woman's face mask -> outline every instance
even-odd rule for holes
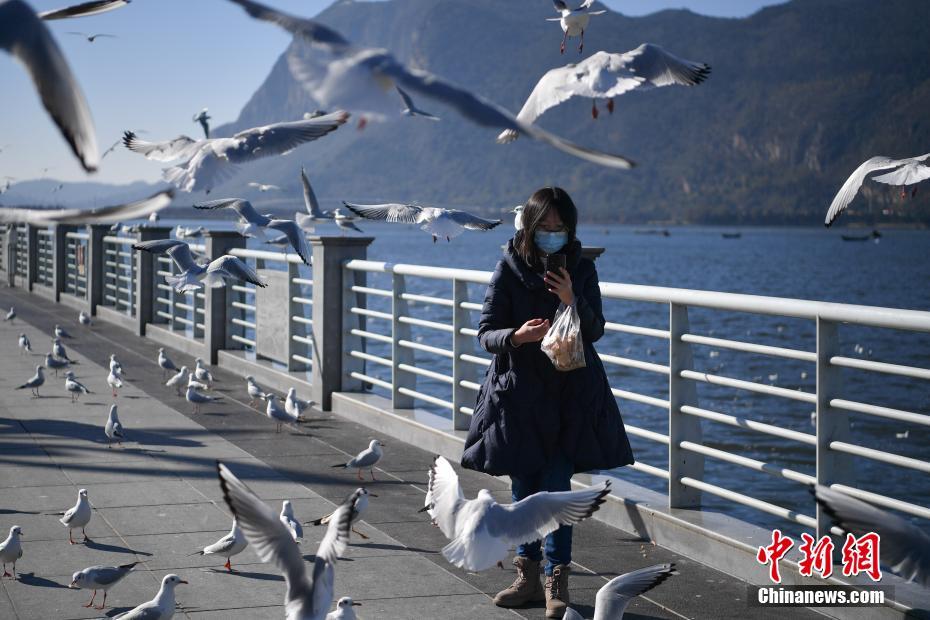
[[[565,246],[568,240],[568,234],[566,231],[552,232],[537,230],[534,235],[534,242],[537,248],[547,254],[551,254],[557,252]]]

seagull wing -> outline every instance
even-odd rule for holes
[[[359,216],[368,219],[411,224],[419,223],[423,210],[420,206],[395,203],[365,205],[343,202],[347,209]]]
[[[342,503],[331,516],[326,533],[317,550],[313,568],[312,613],[309,617],[322,618],[330,608],[334,593],[334,569],[337,559],[345,553],[348,543],[352,519],[352,503]]]
[[[432,509],[435,522],[446,537],[452,540],[456,535],[456,523],[458,512],[466,501],[457,475],[449,462],[443,456],[437,456],[430,470],[430,482],[428,490],[432,498]]]
[[[407,109],[411,111],[415,110],[415,106],[411,98],[408,93],[398,86],[395,87]]]
[[[264,226],[268,224],[269,218],[258,213],[248,200],[236,198],[227,198],[223,199],[213,200],[195,204],[193,208],[211,210],[221,208],[232,208],[238,215],[238,216],[247,222]]]
[[[207,141],[197,141],[185,135],[182,135],[168,141],[154,142],[140,140],[133,131],[126,131],[122,140],[124,145],[130,150],[140,154],[153,161],[168,162],[180,159],[187,159],[193,156]]]
[[[676,573],[673,564],[663,564],[644,568],[621,575],[613,579],[601,588],[596,595],[594,620],[616,620],[622,618],[626,607],[632,599],[652,589]]]
[[[154,240],[146,241],[136,243],[132,246],[135,250],[151,252],[155,254],[165,253],[172,258],[181,271],[186,271],[192,268],[196,269],[198,266],[194,260],[189,246],[186,242],[170,239],[158,239]]]
[[[94,0],[84,3],[40,13],[39,17],[44,20],[54,20],[88,16],[99,14],[120,8],[129,4],[131,0]]]
[[[314,218],[322,218],[324,217],[320,206],[306,174],[305,170],[302,166],[300,175],[305,206],[310,216]]]
[[[174,194],[173,190],[166,190],[155,194],[148,198],[127,204],[91,209],[71,209],[49,210],[22,208],[7,208],[0,210],[0,224],[9,223],[56,224],[110,224],[127,220],[143,218],[166,207],[170,204]]]
[[[266,227],[282,232],[290,244],[306,265],[310,266],[312,258],[312,253],[304,232],[294,220],[272,220]]]
[[[337,129],[350,117],[348,113],[340,110],[333,113],[311,119],[297,121],[277,123],[246,130],[238,133],[228,140],[229,144],[222,154],[232,163],[240,163],[271,155],[286,154],[304,143],[318,139]]]
[[[267,282],[243,261],[237,257],[229,255],[225,255],[209,263],[206,272],[207,275],[221,273],[255,285],[263,288],[267,286]]]
[[[523,123],[503,108],[447,81],[440,77],[425,71],[408,68],[399,62],[387,51],[367,50],[367,53],[360,53],[349,46],[346,40],[339,36],[340,45],[332,44],[333,31],[311,20],[294,17],[274,10],[251,0],[229,0],[243,7],[254,17],[272,22],[307,41],[311,45],[325,48],[332,52],[345,56],[352,53],[359,66],[371,72],[373,80],[393,80],[394,84],[444,103],[475,124],[502,129],[513,129],[550,145],[557,149],[587,161],[610,167],[626,169],[633,167],[633,162],[624,157],[605,153],[577,145],[537,127]]]
[[[470,230],[488,230],[492,229],[500,224],[502,220],[489,220],[472,214],[465,211],[451,209],[447,211],[449,217],[454,221],[463,227]]]
[[[209,554],[221,554],[232,548],[235,543],[236,539],[235,535],[233,533],[229,533],[218,541],[204,548],[202,552]]]
[[[712,69],[706,64],[679,58],[657,45],[646,43],[627,53],[620,55],[614,54],[609,67],[610,71],[615,74],[621,71],[640,80],[638,88],[659,87],[671,85],[681,85],[690,86],[699,84],[707,78]]]
[[[839,527],[858,536],[874,531],[880,535],[880,550],[882,562],[889,566],[893,572],[910,581],[916,581],[926,587],[930,587],[930,537],[916,526],[902,518],[857,499],[824,486],[818,485],[814,492],[817,501]]]
[[[578,491],[536,493],[518,502],[508,505],[492,504],[485,517],[485,525],[488,533],[508,545],[515,545],[528,540],[535,540],[543,538],[563,524],[573,524],[584,520],[597,510],[610,490],[609,482],[606,482]]]
[[[0,46],[23,64],[32,79],[44,106],[86,171],[93,172],[98,167],[99,159],[94,126],[89,107],[73,74],[50,32],[27,4],[20,0],[9,0],[0,4]]]
[[[930,157],[930,154],[912,158],[908,163],[894,171],[878,176],[872,177],[872,180],[886,184],[900,186],[910,185],[915,184],[930,178],[930,166],[924,165],[920,163]]]
[[[885,170],[899,167],[905,162],[881,156],[871,158],[859,166],[845,182],[835,197],[828,210],[825,220],[825,225],[830,226],[838,216],[850,203],[854,199],[865,179],[870,173],[880,170]]]
[[[281,522],[273,510],[263,502],[223,464],[218,462],[217,467],[224,499],[234,513],[247,540],[262,561],[273,564],[284,575],[287,585],[286,601],[293,601],[301,598],[308,600],[312,595],[312,586],[308,580],[300,550],[287,527]]]

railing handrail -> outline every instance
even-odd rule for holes
[[[296,264],[303,264],[302,260],[297,254],[259,250],[243,248],[235,248],[230,251],[230,255],[241,258],[248,258],[265,260]]]

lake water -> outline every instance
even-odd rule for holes
[[[845,242],[837,229],[740,229],[740,239],[723,238],[722,233],[736,230],[715,228],[669,228],[669,236],[642,234],[629,227],[581,226],[578,237],[587,245],[607,248],[596,263],[601,281],[676,287],[923,310],[930,310],[930,231],[887,231],[879,242]],[[413,227],[365,222],[358,224],[376,239],[369,248],[369,259],[492,271],[513,228],[507,223],[488,233],[467,232],[456,240],[432,243],[429,236]],[[815,327],[812,321],[695,309],[690,312],[692,333],[811,351],[815,351]],[[694,356],[696,370],[814,393],[814,364],[695,345]],[[698,383],[699,407],[812,433],[811,404]],[[814,447],[704,420],[703,431],[706,445],[814,475]],[[840,330],[842,355],[930,368],[930,337],[922,334],[844,326]],[[705,462],[705,481],[813,516],[813,502],[803,485],[708,458]],[[848,370],[844,371],[841,398],[930,414],[930,392],[925,381]],[[930,475],[852,457],[842,474],[849,485],[930,506]],[[925,460],[930,444],[929,428],[851,413],[851,443]],[[610,332],[596,346],[599,352],[661,364],[668,364],[667,341]],[[604,300],[607,321],[667,329],[667,306]],[[606,366],[612,387],[666,399],[668,377],[616,366]],[[662,409],[620,400],[621,411],[627,424],[667,434],[667,413]],[[796,533],[801,530],[775,517],[705,495],[705,506],[769,527],[777,526]],[[667,447],[638,437],[630,437],[637,460],[667,470]],[[451,285],[442,281],[408,278],[409,291],[451,299]],[[451,334],[413,327],[413,338],[423,343],[451,349]],[[412,315],[431,320],[451,322],[450,308],[412,304]],[[451,386],[419,377],[417,390],[451,401]],[[451,375],[451,361],[417,351],[417,364]],[[663,492],[665,481],[625,469],[616,475]],[[370,341],[368,352],[390,358],[389,346]],[[369,364],[367,374],[389,380],[388,369]],[[389,334],[389,324],[370,319],[367,329]],[[369,308],[390,311],[381,298],[369,297]],[[481,302],[484,287],[470,285],[470,299]],[[368,285],[390,288],[385,276],[372,276]],[[319,234],[339,234],[323,227]]]

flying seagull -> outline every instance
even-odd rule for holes
[[[334,213],[322,210],[310,183],[305,169],[302,165],[300,173],[300,177],[306,213],[295,212],[295,220],[299,226],[306,231],[312,231],[315,223],[332,222],[334,219]]]
[[[593,98],[592,115],[596,119],[598,115],[596,99],[607,99],[607,109],[612,114],[614,107],[613,98],[634,90],[646,90],[672,85],[692,86],[702,83],[712,70],[708,65],[682,59],[669,53],[659,46],[647,42],[632,50],[618,55],[600,51],[580,62],[549,70],[538,82],[518,114],[516,119],[531,125],[546,111],[576,96]],[[519,136],[516,131],[506,130],[498,136],[497,141],[502,143],[514,141]]]
[[[174,287],[176,292],[187,292],[197,290],[206,286],[212,288],[222,287],[229,281],[241,280],[262,288],[267,286],[267,282],[242,260],[231,255],[224,255],[204,265],[196,264],[188,244],[182,241],[169,239],[157,239],[137,243],[132,246],[134,250],[151,252],[155,254],[164,253],[171,257],[180,271],[177,275],[165,276],[165,281]]]
[[[278,25],[314,48],[311,54],[298,57],[293,51],[288,58],[292,73],[322,106],[327,107],[343,101],[348,108],[396,110],[396,102],[389,94],[392,86],[401,86],[405,91],[432,98],[451,107],[474,124],[499,129],[514,129],[571,155],[599,165],[624,169],[632,167],[634,163],[625,157],[601,152],[571,143],[538,127],[525,124],[503,108],[431,73],[404,65],[387,50],[355,47],[337,32],[313,20],[295,17],[250,0],[229,0],[242,7],[252,17]],[[302,67],[305,62],[310,66]]]
[[[192,119],[193,122],[199,122],[203,130],[205,139],[209,139],[210,135],[210,130],[209,121],[211,118],[208,114],[208,108],[204,107],[199,113],[194,115]]]
[[[621,620],[629,603],[637,596],[641,595],[657,586],[673,575],[678,574],[674,564],[661,564],[632,571],[614,578],[598,590],[595,600],[594,620]],[[562,620],[583,620],[582,616],[572,608],[567,608]]]
[[[344,202],[345,207],[362,218],[409,224],[420,224],[421,229],[431,234],[434,244],[441,236],[449,241],[467,229],[486,231],[492,229],[501,223],[501,220],[488,220],[462,210],[394,203],[370,205],[361,205]]]
[[[97,33],[89,34],[81,32],[68,32],[67,34],[80,36],[85,38],[89,43],[94,43],[97,38],[119,38],[115,35],[103,33]]]
[[[403,90],[399,85],[395,87],[402,99],[405,106],[405,108],[402,112],[404,115],[413,117],[414,116],[422,117],[430,120],[437,121],[441,120],[439,117],[419,109],[414,103],[412,99],[407,92]]]
[[[243,227],[237,227],[241,234],[246,234],[242,231],[269,229],[282,233],[304,263],[309,266],[312,258],[312,253],[303,231],[295,221],[283,219],[273,219],[267,216],[259,214],[254,208],[249,201],[235,198],[210,201],[193,205],[198,209],[208,209],[229,208],[234,210],[244,222]]]
[[[444,535],[452,541],[442,549],[443,556],[454,565],[469,571],[478,572],[493,566],[504,558],[511,547],[526,541],[542,539],[560,526],[577,523],[591,516],[599,507],[610,490],[609,480],[580,491],[554,492],[539,492],[513,504],[498,504],[489,491],[482,489],[474,500],[464,500],[456,472],[445,458],[437,456],[431,469],[429,488],[432,500],[431,514]]]
[[[21,0],[8,0],[0,4],[0,46],[23,64],[29,74],[48,113],[80,162],[85,171],[93,172],[97,169],[99,158],[94,125],[88,105],[72,72],[49,30],[28,4]]]
[[[852,202],[868,175],[878,171],[891,170],[883,175],[872,177],[872,180],[891,185],[911,185],[930,178],[930,165],[924,164],[930,157],[930,153],[919,156],[902,159],[894,159],[882,156],[873,157],[861,164],[846,181],[840,189],[830,206],[825,219],[825,226],[829,227],[843,210]]]
[[[278,190],[282,189],[279,186],[271,184],[264,184],[256,182],[250,182],[246,185],[257,189],[261,192],[266,192],[272,190]]]
[[[861,536],[869,532],[874,532],[880,535],[880,561],[890,567],[891,571],[909,581],[915,581],[926,587],[930,587],[930,535],[913,524],[900,517],[845,494],[822,485],[817,485],[813,491],[816,499],[837,526],[844,530],[857,536]]]
[[[350,230],[361,233],[363,231],[354,224],[355,217],[347,216],[342,213],[340,209],[337,208],[334,212],[333,217],[337,227],[344,232]]]
[[[249,543],[263,562],[274,564],[283,575],[286,583],[285,608],[286,620],[323,620],[329,610],[334,594],[334,576],[336,560],[345,552],[348,541],[352,507],[344,502],[337,510],[317,550],[313,564],[312,577],[308,579],[303,558],[299,546],[295,543],[290,531],[267,504],[263,502],[223,464],[218,462],[217,467],[224,499],[237,518]]]
[[[124,144],[129,149],[157,161],[186,160],[180,164],[163,170],[163,178],[185,192],[204,191],[208,193],[218,184],[229,178],[234,173],[236,165],[247,163],[263,157],[287,154],[302,144],[318,139],[332,132],[345,123],[349,116],[348,112],[338,111],[331,114],[308,120],[276,123],[241,131],[228,138],[215,138],[195,141],[185,135],[163,142],[150,142],[139,140],[133,132],[125,132]]]
[[[131,0],[93,0],[79,4],[44,12],[39,14],[39,17],[44,20],[54,20],[88,16],[95,15],[114,10],[125,6],[131,2]]]
[[[115,206],[90,209],[52,209],[8,208],[0,209],[0,224],[26,223],[39,225],[56,224],[111,224],[126,220],[139,219],[165,208],[170,204],[174,195],[174,190],[164,190],[142,200]]]
[[[608,11],[590,11],[595,0],[584,0],[577,9],[570,9],[564,0],[553,0],[555,10],[562,15],[558,18],[547,18],[547,21],[559,21],[564,34],[560,49],[560,53],[564,54],[567,39],[571,37],[580,36],[580,41],[578,49],[579,53],[583,52],[584,40],[584,33],[592,15],[601,15]]]

